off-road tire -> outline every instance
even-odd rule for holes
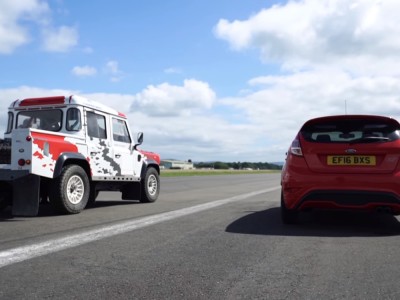
[[[77,165],[68,165],[63,168],[59,177],[55,178],[51,189],[50,198],[50,202],[55,208],[58,211],[65,214],[75,214],[81,212],[86,206],[89,198],[90,188],[89,178],[83,168]]]
[[[95,184],[91,184],[90,187],[90,191],[88,201],[86,207],[90,207],[94,206],[94,204],[98,196],[99,192],[100,191],[96,190],[96,186]]]
[[[4,195],[0,195],[0,211],[2,211],[8,207],[8,206],[12,204],[12,202],[10,198],[8,198]]]
[[[12,205],[12,197],[11,188],[5,185],[7,184],[3,183],[0,183],[0,211],[2,211],[9,206]]]
[[[297,223],[298,219],[298,212],[297,210],[289,209],[286,207],[283,196],[283,193],[281,193],[281,218],[283,223],[286,224],[293,224]]]
[[[145,203],[155,202],[157,199],[159,194],[160,188],[160,182],[159,175],[156,169],[152,167],[149,167],[146,171],[146,173],[144,179],[141,183],[141,197],[140,202]]]

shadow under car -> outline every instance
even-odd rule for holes
[[[226,232],[235,233],[261,235],[284,236],[306,236],[329,237],[370,237],[383,236],[400,235],[400,223],[394,215],[372,212],[336,211],[315,210],[308,212],[304,212],[299,215],[299,219],[297,223],[288,225],[281,222],[280,207],[274,207],[265,210],[251,213],[234,221],[226,227]]]

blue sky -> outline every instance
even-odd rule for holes
[[[54,28],[65,26],[73,28],[77,33],[76,45],[64,51],[43,51],[42,41],[39,37],[39,26],[34,22],[21,19],[20,23],[30,32],[32,41],[15,49],[12,54],[2,56],[2,87],[13,87],[20,84],[50,88],[77,89],[84,92],[101,92],[136,93],[148,85],[166,82],[179,85],[185,78],[196,78],[210,83],[219,95],[224,96],[236,92],[238,85],[243,85],[249,77],[253,76],[255,70],[261,74],[266,67],[259,64],[258,52],[242,53],[233,53],[222,40],[216,39],[213,30],[221,16],[228,18],[244,18],[260,10],[269,1],[253,1],[225,0],[213,2],[205,1],[154,1],[109,1],[101,0],[96,2],[86,1],[41,1],[48,4],[50,12],[46,15]],[[95,76],[75,76],[70,72],[75,65],[96,67],[97,72]],[[112,75],[106,64],[112,61],[118,63],[118,73]],[[23,70],[23,66],[27,66],[30,70]],[[114,75],[114,82],[109,79]]]
[[[400,8],[400,2],[395,0],[310,0],[276,1],[245,0],[191,1],[178,0],[166,1],[130,1],[0,0],[0,106],[4,114],[0,117],[0,130],[4,131],[6,109],[10,102],[19,98],[66,94],[79,94],[113,107],[128,114],[133,132],[144,131],[145,137],[143,148],[160,153],[163,158],[233,161],[282,161],[287,149],[299,128],[308,118],[343,113],[345,100],[349,114],[373,113],[398,117],[400,106],[399,55],[400,51],[400,26],[396,13]]]

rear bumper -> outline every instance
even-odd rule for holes
[[[0,181],[7,181],[11,182],[16,179],[29,175],[29,170],[18,170],[4,169],[0,169]]]
[[[317,174],[307,171],[300,174],[286,172],[282,177],[282,190],[286,208],[300,210],[311,208],[338,209],[364,210],[369,211],[384,208],[391,211],[395,214],[400,214],[400,173],[390,174]]]
[[[348,190],[339,191],[319,190],[315,190],[301,198],[301,199],[294,208],[297,210],[304,210],[310,208],[335,209],[361,210],[368,211],[380,210],[390,212],[394,214],[400,214],[400,198],[395,194],[383,192],[371,192]]]

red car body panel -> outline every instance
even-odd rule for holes
[[[319,123],[326,124],[351,120],[355,122],[366,120],[377,123],[381,122],[391,127],[400,129],[400,124],[394,119],[378,116],[346,115],[319,118],[308,121],[303,126],[288,152],[285,164],[283,168],[281,181],[282,187],[282,197],[285,207],[290,210],[302,210],[310,208],[337,209],[372,210],[384,208],[394,214],[400,214],[400,139],[393,137],[389,139],[365,143],[357,142],[317,142],[305,137],[304,128],[309,128]],[[330,164],[329,156],[333,157],[335,164]],[[357,162],[352,165],[346,165],[346,160],[352,163]],[[373,159],[373,164],[368,160]]]

